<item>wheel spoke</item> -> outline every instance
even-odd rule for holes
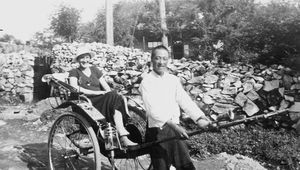
[[[49,139],[49,157],[50,169],[70,169],[74,170],[79,169],[100,169],[101,164],[100,155],[100,150],[97,138],[94,131],[91,127],[89,123],[81,116],[75,113],[61,115],[55,122],[50,132]],[[91,144],[92,148],[82,148],[78,145],[74,143],[76,141],[83,142],[87,142],[87,144]]]
[[[143,142],[144,140],[146,125],[147,124],[144,117],[143,118],[143,113],[139,113],[139,111],[135,109],[129,108],[129,113],[131,118],[129,122],[126,127],[130,134],[129,138],[133,141],[139,143]],[[118,159],[115,160],[115,164],[118,170],[147,170],[150,168],[151,164],[151,159],[149,154],[144,154],[146,155],[140,155],[133,158],[131,156],[130,158]]]

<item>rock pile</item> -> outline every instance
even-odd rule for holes
[[[298,103],[300,100],[299,94],[300,90],[300,74],[286,67],[279,65],[273,65],[269,67],[259,64],[254,65],[240,64],[235,65],[229,64],[224,64],[218,65],[210,62],[188,61],[184,60],[174,61],[171,69],[173,73],[180,77],[185,88],[193,98],[197,100],[199,105],[213,118],[230,112],[235,114],[235,116],[243,116],[248,117],[259,114],[285,109],[293,106],[298,113],[290,113],[292,124],[299,120],[300,116]]]
[[[226,113],[234,113],[235,116],[242,116],[247,117],[272,111],[288,108],[295,104],[297,105],[300,99],[299,95],[300,87],[300,74],[288,68],[281,65],[273,65],[269,67],[259,64],[254,65],[244,64],[219,64],[209,61],[193,61],[185,59],[171,61],[169,68],[171,72],[181,78],[184,88],[197,102],[204,111],[213,118]],[[146,63],[150,61],[150,54],[139,51],[121,47],[114,47],[99,43],[86,44],[97,54],[92,60],[92,64],[107,72],[107,81],[116,88],[122,88],[133,94],[138,94],[137,89],[144,73],[151,69],[149,64]],[[71,63],[77,48],[83,44],[63,44],[55,47],[53,51],[56,61],[52,67],[55,72],[61,71],[62,72],[67,71],[77,66]],[[300,113],[290,113],[292,125],[300,119]]]
[[[0,54],[1,63],[0,68],[0,91],[4,91],[4,93],[6,93],[10,95],[20,95],[24,102],[30,102],[33,100],[34,74],[33,65],[34,67],[34,60],[37,55],[36,54],[28,53],[23,51],[23,52],[4,54]]]
[[[84,46],[94,52],[95,56],[91,60],[91,64],[97,67],[101,70],[107,75],[106,78],[108,82],[114,89],[123,90],[130,90],[137,94],[137,87],[141,80],[141,75],[147,67],[147,64],[150,60],[150,53],[142,51],[138,49],[132,49],[124,47],[118,46],[111,46],[106,44],[98,43],[83,44],[83,43],[66,43],[54,46],[53,51],[53,63],[51,67],[53,73],[62,72],[66,72],[78,66],[73,60],[79,47]]]
[[[230,155],[226,153],[221,153],[217,155],[216,156],[218,160],[222,160],[225,162],[225,166],[224,169],[229,170],[236,170],[249,169],[262,170],[266,170],[260,163],[248,157],[241,155],[238,154],[234,155]]]
[[[73,58],[74,58],[79,47],[84,46],[96,54],[92,59],[91,64],[92,64],[100,68],[110,72],[112,75],[111,71],[115,72],[116,71],[128,70],[129,69],[133,70],[138,69],[144,65],[149,59],[150,53],[145,53],[138,49],[132,49],[124,47],[118,46],[111,46],[106,44],[98,43],[92,43],[88,44],[76,43],[68,44],[70,43],[62,43],[64,44],[54,46],[53,50],[54,62],[52,65],[53,72],[63,72],[68,71],[73,68],[77,66],[76,63],[72,63]]]

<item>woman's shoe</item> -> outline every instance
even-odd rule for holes
[[[129,146],[134,146],[138,144],[134,142],[133,142],[130,140],[129,140],[127,136],[121,136],[120,139],[121,144],[126,147]]]
[[[85,138],[84,139],[78,140],[74,140],[72,141],[75,146],[82,149],[88,149],[93,147],[93,145],[91,141],[89,139]]]

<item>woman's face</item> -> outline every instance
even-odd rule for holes
[[[84,68],[85,68],[89,67],[90,59],[91,58],[89,54],[84,54],[80,56],[79,56],[77,60],[78,60],[79,66],[79,67]]]

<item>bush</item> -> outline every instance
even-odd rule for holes
[[[283,129],[278,130],[270,129],[264,129],[260,127],[256,126],[248,126],[245,128],[231,128],[222,130],[221,133],[206,133],[200,134],[191,138],[188,142],[190,149],[192,155],[202,158],[206,158],[210,154],[218,154],[222,152],[226,152],[230,154],[236,154],[238,153],[252,158],[261,162],[264,162],[266,167],[272,169],[276,167],[280,167],[284,169],[296,169],[300,168],[300,149],[297,142],[297,138],[296,134],[290,131]]]

